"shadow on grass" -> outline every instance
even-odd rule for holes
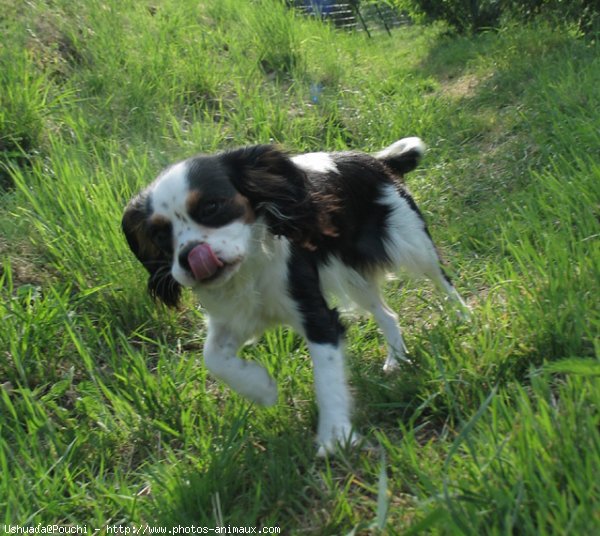
[[[234,420],[224,424],[206,457],[193,459],[189,465],[177,468],[166,468],[158,479],[160,488],[153,501],[157,508],[154,521],[163,526],[192,525],[221,526],[225,525],[252,526],[276,525],[283,519],[297,519],[310,505],[314,491],[309,491],[308,479],[315,462],[312,435],[297,427],[279,432],[273,430],[254,434],[247,410]]]
[[[439,112],[429,142],[431,150],[426,162],[430,167],[427,172],[428,184],[437,190],[440,198],[445,201],[440,214],[441,221],[460,219],[460,227],[477,228],[471,244],[490,255],[498,245],[501,222],[498,217],[499,207],[505,206],[508,211],[515,202],[520,203],[516,195],[531,196],[527,189],[535,180],[535,173],[546,168],[556,158],[558,141],[553,135],[560,112],[556,107],[557,98],[567,107],[576,86],[558,96],[549,93],[556,84],[564,84],[572,69],[586,70],[596,55],[593,44],[566,28],[555,28],[541,23],[531,26],[506,28],[498,32],[485,33],[471,38],[440,35],[415,70],[415,75],[429,77],[437,89],[426,97]],[[571,118],[579,116],[589,90],[581,89],[581,102],[572,104],[573,112],[566,115]],[[556,72],[559,65],[565,65],[565,73]],[[480,221],[488,221],[483,227]]]

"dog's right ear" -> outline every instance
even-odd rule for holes
[[[151,211],[147,193],[143,192],[132,199],[126,208],[122,220],[122,229],[131,250],[150,274],[148,281],[148,291],[153,298],[160,300],[170,307],[177,307],[181,294],[181,285],[171,276],[172,255],[158,248],[152,240],[149,218]]]
[[[232,183],[239,192],[248,199],[255,212],[263,216],[271,232],[276,235],[282,235],[299,244],[309,246],[319,238],[319,227],[308,182],[305,173],[295,165],[286,153],[273,145],[254,145],[226,152],[220,156],[229,170]]]

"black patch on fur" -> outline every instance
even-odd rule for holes
[[[200,194],[198,202],[188,214],[198,224],[214,228],[221,227],[243,216],[244,212],[243,207],[234,202],[237,191],[230,179],[227,168],[223,164],[222,159],[218,156],[198,156],[190,159],[187,177],[190,192],[196,191]]]
[[[233,198],[212,198],[208,197],[201,200],[198,204],[196,208],[189,213],[190,217],[197,223],[206,227],[217,228],[224,226],[240,218],[244,215],[244,211],[243,207],[233,201]]]
[[[146,191],[132,199],[125,210],[122,220],[122,228],[129,246],[132,251],[150,274],[147,286],[149,292],[153,299],[159,299],[168,306],[173,307],[178,305],[181,294],[181,287],[171,275],[172,255],[172,246],[168,245],[166,240],[153,241],[153,230],[149,224],[149,218],[153,212],[149,195]]]
[[[415,169],[418,165],[422,156],[422,151],[415,149],[400,154],[382,159],[383,162],[395,173],[401,176]]]
[[[309,190],[305,173],[294,164],[287,154],[272,145],[255,145],[223,153],[219,156],[230,171],[230,179],[237,190],[249,200],[256,214],[263,217],[272,234],[279,236],[285,236],[293,243],[311,244],[320,234],[319,224]]]
[[[371,156],[361,153],[348,152],[331,154],[338,171],[325,173],[308,173],[314,200],[321,214],[324,214],[331,231],[326,235],[322,235],[316,251],[318,257],[323,262],[331,255],[337,256],[346,264],[360,271],[368,271],[375,267],[387,264],[390,260],[385,250],[384,242],[387,237],[387,222],[390,215],[390,207],[380,202],[385,186],[394,185],[393,179],[382,164]]]
[[[321,292],[318,269],[318,260],[315,254],[297,245],[292,245],[291,252],[288,262],[288,271],[289,281],[288,290],[291,297],[296,303],[300,312],[307,338],[310,342],[338,345],[345,331],[336,309],[329,308]]]

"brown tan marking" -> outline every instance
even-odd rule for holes
[[[158,228],[162,227],[169,226],[171,223],[169,219],[161,215],[157,214],[153,214],[149,219],[149,225],[153,228]]]
[[[189,192],[186,198],[185,207],[186,205],[186,210],[187,214],[192,214],[197,207],[202,197],[202,193],[199,189],[194,189]]]
[[[251,224],[255,221],[256,217],[254,210],[253,210],[249,200],[239,192],[234,195],[233,202],[242,207],[243,207],[244,213],[242,217],[242,221],[247,224]]]

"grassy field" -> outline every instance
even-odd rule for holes
[[[342,33],[299,18],[272,2],[165,0],[161,2],[36,0],[20,3],[0,0],[0,253],[0,532],[12,525],[78,524],[110,534],[108,527],[280,526],[283,534],[600,534],[600,105],[600,42],[558,25],[514,26],[472,38],[448,37],[442,28],[411,27],[373,37]],[[293,151],[359,149],[373,152],[408,134],[421,136],[430,146],[422,167],[408,178],[459,289],[474,311],[471,321],[459,322],[427,282],[391,281],[386,295],[399,313],[413,363],[391,377],[383,376],[384,343],[371,319],[357,317],[349,323],[348,364],[355,397],[355,426],[376,448],[345,453],[325,461],[315,459],[316,412],[310,362],[303,340],[285,329],[270,331],[243,355],[263,362],[280,382],[280,403],[272,409],[256,408],[207,376],[202,364],[202,313],[187,295],[187,307],[175,312],[156,305],[145,295],[145,277],[120,233],[120,217],[127,200],[169,162],[199,152],[274,140]]]

